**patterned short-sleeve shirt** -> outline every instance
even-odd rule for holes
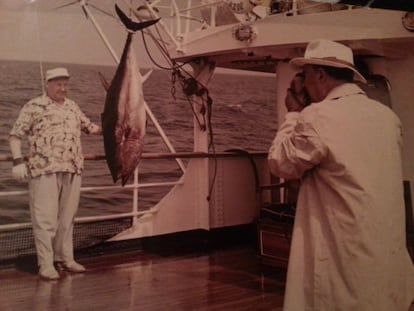
[[[11,136],[15,136],[22,139],[27,136],[29,145],[28,166],[31,178],[46,174],[60,172],[70,172],[80,174],[83,169],[83,157],[80,136],[81,130],[88,133],[88,128],[94,124],[87,118],[74,101],[66,99],[62,105],[55,102],[47,96],[43,95],[31,100],[23,106],[15,123],[10,133]]]

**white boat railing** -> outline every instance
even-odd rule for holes
[[[139,190],[144,188],[167,187],[173,187],[184,183],[180,177],[175,181],[138,183],[138,166],[134,173],[133,181],[123,186],[119,185],[101,186],[89,186],[81,187],[81,193],[91,191],[104,192],[108,190],[123,190],[128,189],[132,190],[132,206],[129,212],[111,214],[75,217],[75,223],[82,223],[109,220],[128,218],[132,218],[132,225],[135,224],[139,217],[156,213],[160,209],[156,206],[143,210],[139,210]],[[183,152],[179,153],[145,153],[141,156],[143,160],[148,159],[168,160],[175,159],[216,158],[235,157],[243,156],[238,153],[232,152],[209,153],[201,152]],[[0,232],[31,228],[31,222],[17,222],[8,224],[0,224]],[[0,191],[0,197],[11,197],[23,195],[28,195],[28,190],[17,190],[15,191]],[[85,160],[104,160],[104,155],[85,155]],[[12,155],[0,155],[0,162],[12,162]],[[256,152],[252,154],[262,155],[262,152]]]
[[[123,190],[128,189],[132,190],[132,198],[133,196],[131,211],[126,213],[119,213],[108,215],[100,215],[76,217],[75,219],[75,223],[83,223],[87,222],[109,220],[127,218],[131,218],[133,219],[132,223],[134,224],[138,216],[155,213],[157,210],[153,208],[148,209],[143,211],[139,211],[138,199],[139,197],[139,189],[148,188],[171,187],[184,183],[181,181],[156,182],[138,183],[138,166],[134,172],[134,177],[133,182],[123,186],[118,185],[104,186],[93,186],[81,187],[81,193],[91,191],[95,191],[104,192],[108,190]],[[0,225],[0,232],[21,229],[31,228],[31,222],[17,222],[10,224],[4,224]],[[24,195],[28,195],[29,191],[27,190],[16,190],[12,191],[0,191],[0,197],[12,197]],[[0,161],[11,161],[11,156],[0,155]],[[91,156],[88,160],[97,160],[104,157],[102,156]],[[170,154],[165,154],[166,160],[171,158]],[[160,154],[154,158],[162,158],[164,156]],[[153,158],[155,157],[150,155],[147,158]],[[196,152],[194,156],[198,156]],[[88,159],[88,156],[84,157]]]

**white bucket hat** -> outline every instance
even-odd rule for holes
[[[70,76],[67,69],[65,68],[55,68],[46,71],[46,76],[45,80],[47,81],[58,78],[69,78]]]
[[[325,39],[318,39],[310,42],[308,44],[305,51],[304,57],[295,58],[290,61],[290,64],[294,67],[301,67],[307,64],[314,65],[329,66],[339,68],[348,68],[354,72],[354,81],[359,81],[365,83],[367,82],[365,78],[357,70],[354,65],[352,49],[340,43]]]

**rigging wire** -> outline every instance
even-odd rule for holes
[[[208,195],[206,199],[210,201],[217,174],[217,161],[212,122],[212,107],[213,101],[206,86],[205,86],[183,67],[189,63],[179,64],[172,59],[162,38],[158,25],[154,25],[158,37],[157,39],[151,31],[145,32],[141,30],[143,45],[148,57],[154,65],[160,69],[173,71],[171,80],[173,84],[171,91],[173,98],[176,99],[175,94],[176,89],[175,84],[177,77],[181,84],[184,93],[192,111],[194,117],[200,129],[204,131],[207,130],[209,137],[208,151],[212,151],[214,162],[214,169],[212,179],[209,188]],[[145,33],[149,35],[169,66],[164,66],[158,63],[152,56],[145,37]],[[203,117],[203,123],[199,118],[199,116],[195,110],[195,102],[192,98],[194,95],[201,100],[202,107],[200,111]],[[184,72],[188,78],[183,75]]]
[[[189,102],[190,106],[198,124],[202,130],[206,130],[206,126],[205,113],[202,113],[204,119],[202,123],[194,109],[194,102],[191,98],[192,95],[197,95],[196,89],[205,90],[208,89],[183,67],[188,63],[179,64],[172,59],[164,42],[161,38],[161,34],[157,25],[154,25],[157,32],[158,38],[157,38],[150,32],[142,32],[142,38],[145,50],[149,58],[154,65],[159,68],[165,70],[172,70],[172,80],[173,82],[177,81],[176,77],[178,77],[181,83],[188,102]],[[145,33],[149,35],[167,62],[171,66],[167,67],[159,64],[152,56],[145,37]],[[172,94],[175,100],[175,85],[172,89]],[[182,73],[183,71],[188,77],[187,79]],[[203,103],[204,107],[206,105]]]

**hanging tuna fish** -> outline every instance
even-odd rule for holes
[[[133,21],[115,5],[115,9],[120,19],[128,30],[128,34],[121,59],[112,82],[107,85],[107,93],[104,110],[102,117],[102,124],[104,140],[105,157],[114,182],[121,178],[122,184],[124,186],[131,175],[132,175],[139,162],[142,151],[146,126],[146,116],[141,77],[132,46],[132,37],[135,32],[155,24],[158,20],[153,20],[137,23]]]

